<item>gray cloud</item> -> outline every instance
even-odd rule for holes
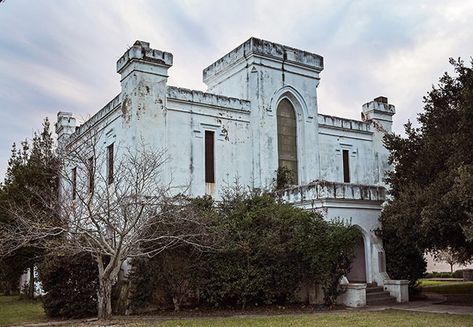
[[[357,118],[362,104],[381,94],[386,95],[397,108],[394,127],[397,132],[402,132],[402,125],[408,119],[415,120],[416,115],[422,108],[422,97],[445,71],[449,70],[448,57],[470,57],[473,52],[473,22],[470,18],[473,11],[473,3],[459,0],[447,1],[338,1],[324,0],[314,1],[252,0],[232,1],[205,0],[159,1],[134,0],[70,1],[44,0],[40,1],[8,0],[0,5],[0,177],[3,173],[10,153],[11,144],[31,135],[33,130],[41,128],[41,122],[47,115],[53,122],[57,111],[68,110],[85,119],[97,111],[120,91],[119,78],[115,70],[115,61],[137,39],[148,40],[154,47],[174,53],[175,64],[170,71],[170,84],[199,89],[206,89],[201,80],[201,70],[251,36],[260,37],[324,55],[326,65],[319,88],[319,107],[321,112]]]

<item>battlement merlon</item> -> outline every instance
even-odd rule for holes
[[[323,57],[317,54],[290,47],[280,44],[252,37],[248,40],[218,60],[203,70],[203,80],[207,85],[209,81],[219,74],[240,61],[248,58],[254,56],[264,57],[289,64],[293,64],[315,72],[320,73],[323,69]]]
[[[170,53],[150,48],[150,44],[147,42],[137,40],[132,47],[127,50],[120,58],[117,62],[117,72],[122,75],[122,80],[128,76],[136,68],[134,64],[141,64],[140,69],[142,72],[160,75],[167,77],[167,69],[173,65],[173,55]]]
[[[388,98],[383,96],[379,96],[372,101],[365,103],[362,107],[362,112],[361,116],[363,121],[373,121],[379,123],[382,128],[386,132],[392,132],[392,123],[393,121],[392,116],[396,113],[395,106],[388,103]]]
[[[374,99],[374,100],[364,104],[362,108],[364,114],[366,115],[371,113],[375,113],[384,115],[388,116],[392,116],[396,113],[394,105],[388,103],[388,99],[386,97],[380,96]]]

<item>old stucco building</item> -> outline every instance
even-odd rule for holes
[[[117,71],[121,76],[121,93],[79,127],[71,113],[59,112],[57,126],[58,142],[63,145],[83,138],[91,128],[98,130],[104,147],[115,147],[115,151],[140,139],[154,147],[167,149],[170,158],[165,167],[166,174],[176,187],[187,187],[190,194],[196,196],[207,194],[218,197],[221,189],[238,179],[240,184],[255,188],[272,188],[278,167],[284,166],[290,169],[297,185],[284,191],[282,195],[285,200],[303,208],[320,210],[327,219],[339,218],[351,222],[362,231],[363,237],[356,250],[357,256],[348,279],[351,285],[343,300],[348,305],[358,306],[366,304],[366,284],[382,286],[400,301],[406,301],[406,287],[402,281],[390,281],[385,271],[385,259],[382,244],[373,231],[379,227],[378,217],[386,195],[382,177],[388,168],[387,160],[388,154],[382,143],[383,134],[390,131],[395,108],[383,96],[367,103],[361,109],[361,120],[352,120],[319,113],[317,90],[324,64],[322,56],[255,38],[250,39],[203,70],[203,79],[208,88],[207,93],[168,85],[168,71],[173,65],[173,54],[150,48],[147,42],[138,41],[117,61]]]

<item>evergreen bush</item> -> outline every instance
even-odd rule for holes
[[[242,307],[290,303],[295,301],[295,295],[302,282],[309,280],[322,286],[326,295],[326,304],[332,306],[340,292],[339,279],[348,273],[357,237],[359,232],[354,227],[338,222],[327,222],[317,213],[296,208],[291,205],[277,202],[272,196],[231,192],[226,194],[218,204],[208,203],[212,199],[200,200],[203,208],[218,219],[222,239],[219,248],[203,252],[189,246],[168,250],[149,260],[135,260],[133,272],[130,278],[133,290],[130,304],[132,308],[143,307],[153,299],[153,290],[160,289],[177,311],[185,298],[198,294],[201,304],[212,306],[238,306]]]
[[[39,267],[40,277],[45,295],[42,297],[44,310],[49,317],[74,318],[79,318],[93,316],[97,314],[97,303],[98,275],[97,266],[90,254],[85,253],[73,256],[59,255],[45,258]]]

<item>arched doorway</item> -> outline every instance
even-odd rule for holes
[[[277,123],[278,145],[278,160],[279,168],[283,167],[287,168],[290,172],[292,183],[297,184],[298,182],[298,172],[297,149],[297,129],[296,116],[294,108],[290,101],[286,99],[279,102],[277,109]]]
[[[366,270],[365,249],[364,240],[361,231],[357,238],[354,254],[355,255],[352,261],[351,266],[350,272],[348,273],[347,278],[351,283],[367,283],[366,276]]]

